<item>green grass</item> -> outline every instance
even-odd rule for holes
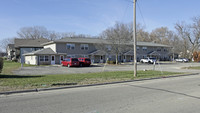
[[[12,71],[20,68],[21,67],[21,63],[17,62],[15,62],[4,60],[4,64],[2,72],[2,74],[10,75],[13,74]],[[36,66],[34,65],[23,64],[24,67],[32,66]]]
[[[9,75],[0,75],[0,91],[20,90],[25,89],[43,88],[50,87],[56,87],[64,85],[68,85],[72,84],[75,85],[92,84],[109,82],[120,81],[131,80],[135,79],[148,78],[157,77],[168,76],[177,74],[181,74],[179,73],[169,72],[165,72],[161,73],[160,71],[138,71],[138,76],[134,78],[133,76],[133,72],[131,71],[118,71],[116,72],[106,72],[94,73],[76,74],[56,75],[49,75],[33,76],[29,76]],[[56,86],[52,85],[54,84],[58,84]]]
[[[133,71],[127,71],[107,72],[90,73],[80,74],[75,74],[55,75],[45,75],[35,76],[37,75],[32,76],[28,75],[24,76],[20,75],[14,75],[13,76],[12,71],[17,69],[21,67],[20,63],[8,61],[4,61],[4,66],[3,71],[0,75],[0,92],[3,91],[23,90],[26,89],[42,88],[53,87],[57,87],[65,85],[77,85],[103,83],[108,82],[121,81],[139,79],[145,78],[160,77],[174,75],[181,74],[179,73],[169,72],[165,72],[161,73],[160,71],[138,71],[137,76],[138,77],[133,78]],[[23,65],[26,66],[33,66],[31,65]]]
[[[2,72],[2,74],[12,74],[12,71],[17,69],[22,65],[20,63],[9,61],[4,60],[4,64]]]

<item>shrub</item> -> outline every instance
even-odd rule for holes
[[[0,57],[0,74],[2,72],[3,66],[3,59],[4,58]]]

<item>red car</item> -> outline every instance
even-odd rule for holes
[[[78,59],[80,63],[81,68],[83,66],[88,66],[89,67],[91,63],[91,62],[90,58],[78,58]]]
[[[74,66],[76,66],[74,67],[79,66],[79,60],[76,58],[68,58],[64,59],[61,63],[62,67],[63,66],[71,67]]]

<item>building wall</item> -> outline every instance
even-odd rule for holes
[[[53,50],[58,53],[67,53],[67,56],[70,57],[77,57],[90,56],[92,60],[92,58],[90,54],[91,53],[97,50],[97,49],[95,44],[88,44],[89,48],[87,49],[89,50],[82,50],[81,48],[81,44],[86,44],[88,43],[57,43],[55,44],[51,44],[44,47],[44,48],[48,48],[49,47]],[[161,54],[158,57],[158,59],[163,60],[169,60],[169,54],[168,56],[169,51],[169,47],[163,47],[139,45],[138,47],[137,45],[137,61],[141,61],[139,60],[146,57],[148,57],[148,54],[154,51],[156,51]],[[124,61],[123,55],[121,55],[118,61],[121,62],[125,61],[128,62],[132,61],[130,55],[125,57],[127,58]],[[103,55],[104,57],[104,63],[105,61],[108,57],[110,61],[111,60],[115,61],[115,56],[116,55],[112,54],[110,59],[108,55]],[[93,59],[94,61],[94,63],[100,62],[100,56],[98,55],[94,55]],[[75,44],[75,45],[74,49],[69,49],[67,48],[67,44]],[[60,56],[57,56],[56,59],[56,64],[59,64]],[[130,46],[126,48],[132,48],[132,46]],[[112,50],[111,51],[112,53]]]
[[[55,53],[56,51],[56,44],[55,43],[53,44],[45,45],[44,48],[51,48]]]
[[[37,56],[33,55],[35,56],[25,56],[25,64],[37,65]]]
[[[25,59],[23,55],[23,54],[32,52],[43,48],[20,48],[20,61],[21,63],[25,63]]]
[[[90,54],[90,53],[95,51],[96,50],[97,50],[93,44],[88,44],[88,47],[89,47],[88,50],[81,50],[81,44],[86,44],[88,43],[57,43],[56,46],[56,52],[61,53],[66,53],[70,55],[70,54],[75,55],[86,54]],[[75,44],[75,48],[73,49],[67,49],[67,48],[66,44]]]
[[[37,60],[38,60],[38,65],[51,65],[51,56],[49,55],[43,55],[41,56],[48,56],[48,61],[40,61],[40,58],[39,58],[41,55],[40,55],[39,55]]]

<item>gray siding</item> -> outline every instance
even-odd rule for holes
[[[75,44],[75,48],[73,49],[67,49],[66,44],[68,43],[57,43],[56,46],[56,52],[61,53],[67,53],[68,55],[71,54],[75,55],[84,54],[90,54],[90,53],[95,51],[96,50],[97,50],[93,44],[88,44],[89,48],[88,50],[81,50],[81,46],[80,48],[81,43],[69,43],[71,44]],[[82,44],[86,44],[88,43],[84,43]]]

